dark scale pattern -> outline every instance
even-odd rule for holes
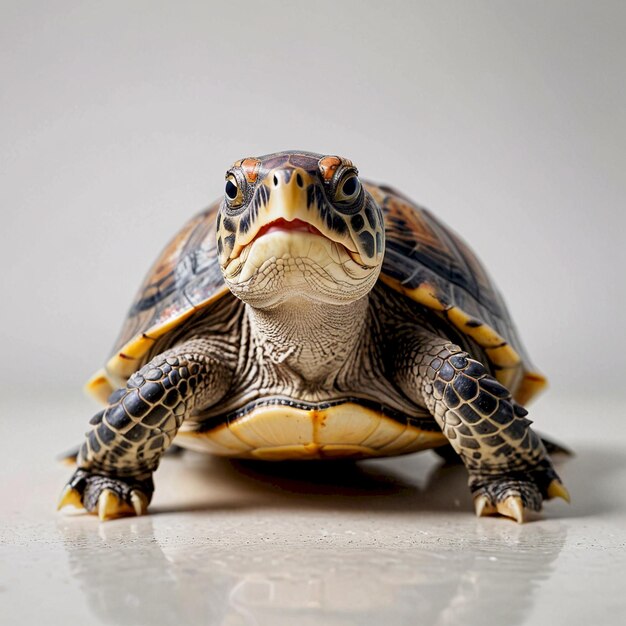
[[[526,418],[527,411],[513,400],[508,390],[494,379],[485,367],[456,345],[434,335],[424,334],[400,349],[403,355],[399,373],[399,382],[408,394],[415,393],[415,380],[422,399],[449,440],[453,448],[467,466],[470,476],[470,486],[475,495],[484,495],[494,505],[511,496],[519,496],[527,509],[539,510],[551,481],[557,478],[542,442],[530,427],[531,421]]]
[[[103,410],[97,413],[90,419],[89,424],[95,426],[100,424],[102,420],[105,411]]]
[[[127,414],[132,418],[140,418],[149,411],[150,405],[141,398],[140,393],[134,391],[123,398],[122,404]]]
[[[100,450],[100,443],[94,431],[93,431],[88,434],[89,445],[93,451],[94,453],[98,453]]]
[[[122,404],[117,403],[106,410],[107,423],[118,431],[122,431],[127,426],[131,424],[132,420],[130,415]]]
[[[145,383],[140,390],[140,394],[144,400],[150,403],[154,403],[158,401],[163,396],[164,392],[163,386],[157,383]]]
[[[235,236],[236,235],[232,234],[228,236],[224,238],[223,237],[223,242],[226,247],[230,250],[232,250],[234,246],[235,240]]]
[[[451,385],[447,385],[443,395],[443,399],[445,403],[448,408],[453,409],[457,408],[461,402],[461,400],[454,390]]]
[[[483,415],[490,416],[494,413],[498,406],[498,399],[489,393],[481,390],[475,400],[474,403],[478,411]]]
[[[366,254],[370,258],[374,257],[375,252],[375,248],[374,239],[370,233],[366,231],[360,233],[359,238],[362,248]]]
[[[249,210],[245,212],[246,222],[242,225],[240,220],[240,229],[243,232],[247,232],[250,224],[255,222],[257,218],[260,209],[268,203],[271,192],[270,188],[267,185],[261,184],[257,190],[250,204]]]
[[[371,203],[368,201],[366,204],[364,211],[365,216],[370,227],[373,229],[376,227],[376,222],[374,209],[372,207]]]
[[[359,232],[364,226],[364,222],[363,217],[359,214],[357,214],[351,217],[351,225],[354,231]]]
[[[381,232],[378,229],[375,234],[376,248],[376,255],[377,253],[378,255],[383,248],[383,241]]]
[[[330,207],[327,202],[322,189],[318,184],[312,184],[307,187],[307,209],[314,205],[319,206],[322,217],[325,218],[326,212],[330,211]]]
[[[236,225],[234,221],[231,217],[225,217],[222,223],[225,230],[231,233],[234,233],[236,229]]]
[[[467,376],[457,370],[457,372],[454,378],[453,386],[458,395],[465,401],[470,402],[478,395],[478,384],[475,379]],[[450,359],[450,363],[452,363],[452,359]]]
[[[345,234],[349,230],[343,217],[335,213],[333,216],[332,226],[332,230],[336,232],[341,235]]]

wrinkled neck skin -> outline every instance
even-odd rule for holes
[[[300,297],[285,301],[269,309],[259,309],[246,304],[246,311],[255,343],[262,356],[282,368],[287,368],[312,386],[331,382],[345,366],[356,360],[359,346],[367,321],[369,305],[369,294],[357,300],[346,304],[330,304]]]

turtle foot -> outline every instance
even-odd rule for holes
[[[140,480],[128,477],[123,479],[93,473],[79,468],[74,474],[64,489],[59,500],[58,509],[72,506],[79,509],[83,509],[92,514],[97,514],[100,520],[104,521],[126,516],[141,515],[145,513],[153,492],[152,476]]]
[[[487,473],[476,470],[470,470],[469,486],[474,496],[475,511],[478,517],[493,515],[498,515],[512,519],[520,523],[528,521],[540,511],[544,500],[560,497],[569,503],[570,499],[569,493],[554,470],[550,463],[545,462],[526,472],[517,471],[498,474]]]

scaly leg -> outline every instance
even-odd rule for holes
[[[473,359],[458,346],[438,336],[422,332],[402,350],[398,370],[398,383],[407,394],[430,411],[453,447],[469,471],[469,485],[473,494],[477,516],[499,513],[523,522],[527,511],[540,511],[543,499],[560,496],[568,501],[569,497],[556,472],[541,440],[530,427],[531,421],[526,418],[527,411],[513,400],[509,391],[495,379],[481,363]]]
[[[80,449],[77,461],[78,467],[63,491],[59,504],[59,509],[68,504],[84,508],[91,513],[97,513],[102,520],[127,515],[139,515],[145,512],[154,491],[152,476],[159,463],[160,457],[171,443],[183,421],[195,407],[201,407],[213,403],[225,394],[230,380],[230,371],[213,356],[210,344],[205,339],[193,339],[157,356],[129,378],[125,388],[119,389],[110,396],[108,407],[94,416],[90,422],[92,427]]]

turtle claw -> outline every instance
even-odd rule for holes
[[[64,489],[59,499],[57,506],[57,510],[61,510],[67,506],[71,506],[78,509],[84,509],[81,496],[78,490],[77,490],[70,485],[67,485]]]
[[[529,520],[533,511],[541,510],[542,496],[538,487],[531,481],[516,480],[512,481],[505,479],[491,478],[481,482],[480,486],[474,489],[474,503],[477,516],[498,515],[511,519],[521,524]]]
[[[496,512],[495,507],[490,503],[488,498],[483,495],[478,495],[474,500],[475,510],[477,517],[487,516],[491,514]]]
[[[148,503],[147,498],[137,490],[131,491],[130,498],[130,504],[124,501],[111,489],[105,488],[101,493],[98,499],[97,512],[100,521],[105,521],[116,518],[135,515],[140,516],[146,512]]]
[[[500,515],[514,519],[517,523],[522,524],[526,519],[526,510],[520,496],[510,496],[503,501],[496,504],[497,511]]]
[[[568,491],[564,486],[558,479],[554,479],[549,485],[547,489],[547,493],[548,499],[558,498],[562,499],[568,503],[571,503],[570,495]]]
[[[109,489],[104,489],[100,494],[98,498],[97,511],[99,519],[102,521],[115,517],[120,507],[120,502],[115,493]]]
[[[131,503],[134,510],[136,516],[140,516],[146,513],[148,504],[148,498],[143,494],[136,490],[132,490],[130,497]]]
[[[97,512],[100,521],[105,521],[117,518],[136,514],[134,506],[131,506],[119,498],[117,494],[112,489],[104,488],[98,497]]]
[[[513,519],[519,523],[522,523],[527,520],[527,511],[520,497],[512,495],[500,502],[493,504],[486,495],[477,495],[474,500],[474,504],[477,517],[487,516],[497,514]]]

